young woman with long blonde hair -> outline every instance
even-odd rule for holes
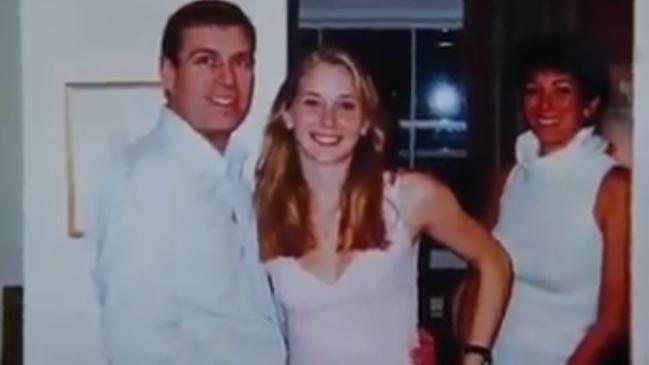
[[[387,171],[384,159],[386,121],[372,80],[345,51],[324,47],[313,52],[290,74],[277,95],[266,131],[264,148],[258,168],[255,199],[262,259],[269,270],[276,295],[285,312],[290,365],[368,364],[405,365],[411,363],[410,352],[417,342],[417,237],[421,234],[430,235],[464,258],[480,275],[479,300],[462,364],[482,364],[489,358],[489,350],[500,322],[508,296],[511,272],[507,255],[485,230],[462,210],[448,188],[432,177],[417,173]]]

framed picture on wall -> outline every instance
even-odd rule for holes
[[[92,223],[93,210],[100,190],[111,172],[111,166],[124,152],[128,144],[147,132],[153,125],[163,103],[160,83],[152,81],[112,81],[108,82],[69,82],[65,84],[64,103],[65,159],[64,163],[66,184],[66,231],[70,238],[81,238]]]

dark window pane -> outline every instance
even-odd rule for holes
[[[318,30],[310,28],[300,28],[297,32],[295,39],[295,43],[292,55],[291,65],[295,64],[298,61],[306,54],[311,51],[318,47]]]
[[[396,165],[402,167],[411,167],[411,157],[414,156],[411,146],[414,147],[414,138],[416,134],[416,130],[406,127],[408,121],[404,120],[399,122],[398,128],[394,128],[392,137],[393,145],[388,149],[388,153],[392,160]]]
[[[410,57],[411,39],[409,30],[370,30],[348,29],[338,29],[334,30],[323,30],[323,44],[337,46],[346,50],[359,60],[372,76],[377,86],[382,101],[388,112],[395,118],[409,118],[410,82]]]
[[[459,48],[457,44],[459,40],[459,31],[425,30],[417,30],[416,35],[416,96],[416,119],[425,119],[437,117],[443,117],[451,119],[462,119],[465,115],[464,88],[462,82]]]
[[[418,126],[416,140],[416,160],[456,158],[462,159],[466,156],[467,132],[465,90],[462,79],[459,49],[458,44],[460,31],[424,30],[418,30],[416,34],[416,95],[415,116]]]

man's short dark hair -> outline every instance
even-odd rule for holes
[[[587,103],[599,97],[598,113],[586,123],[587,125],[596,122],[601,112],[606,109],[609,100],[610,88],[608,69],[608,64],[603,51],[593,43],[586,39],[576,35],[560,34],[543,34],[528,37],[521,40],[515,48],[513,56],[514,85],[518,93],[522,92],[532,73],[541,70],[550,70],[565,73],[572,76],[576,80],[580,93]]]
[[[165,26],[163,33],[161,45],[161,57],[171,60],[174,65],[178,65],[178,58],[179,52],[182,46],[182,39],[183,31],[188,28],[200,26],[240,26],[243,30],[250,43],[252,52],[256,50],[256,32],[254,26],[246,14],[236,5],[226,1],[216,0],[198,0],[187,4],[181,7],[169,17]]]

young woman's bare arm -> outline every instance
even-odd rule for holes
[[[450,190],[442,183],[426,175],[415,173],[403,173],[401,189],[402,204],[407,224],[413,235],[424,233],[434,238],[464,259],[473,267],[478,277],[477,306],[472,314],[473,322],[467,338],[468,343],[490,348],[497,332],[508,300],[511,283],[511,267],[508,256],[504,250],[479,223],[464,212]]]
[[[476,306],[477,293],[479,285],[479,277],[472,268],[469,268],[464,277],[456,289],[453,299],[452,320],[452,324],[456,338],[462,343],[466,342],[472,326],[472,316],[475,310]],[[514,165],[510,165],[495,173],[490,179],[486,196],[484,208],[480,217],[484,227],[490,230],[496,225],[498,219],[500,207],[500,199],[508,178]]]

